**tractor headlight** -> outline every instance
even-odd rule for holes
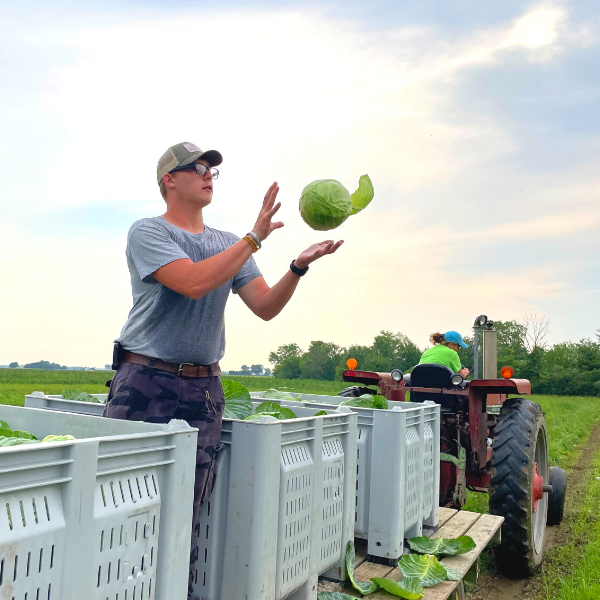
[[[452,385],[456,386],[460,386],[463,382],[464,380],[463,376],[457,373],[453,375],[452,374],[451,381]]]
[[[391,376],[394,381],[399,382],[404,378],[403,372],[399,369],[393,369],[391,372]]]
[[[488,319],[486,315],[480,315],[475,319],[474,326],[477,327],[483,327],[487,324]]]

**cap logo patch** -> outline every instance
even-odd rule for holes
[[[189,143],[183,143],[183,146],[191,153],[201,151],[195,144],[191,143],[187,142]]]

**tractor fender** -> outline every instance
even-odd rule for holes
[[[482,388],[482,390],[489,394],[512,394],[517,393],[520,395],[531,395],[531,384],[529,380],[523,379],[506,379],[500,378],[498,379],[480,379],[469,381],[468,384],[469,388]]]

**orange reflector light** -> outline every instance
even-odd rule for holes
[[[500,373],[502,377],[507,379],[512,377],[514,373],[514,372],[512,368],[508,366],[505,366],[501,368]]]
[[[355,370],[357,366],[357,361],[353,358],[349,358],[346,364],[349,370]]]

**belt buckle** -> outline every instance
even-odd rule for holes
[[[195,366],[194,363],[180,363],[178,367],[177,374],[179,376],[181,376],[181,373],[184,366]]]

